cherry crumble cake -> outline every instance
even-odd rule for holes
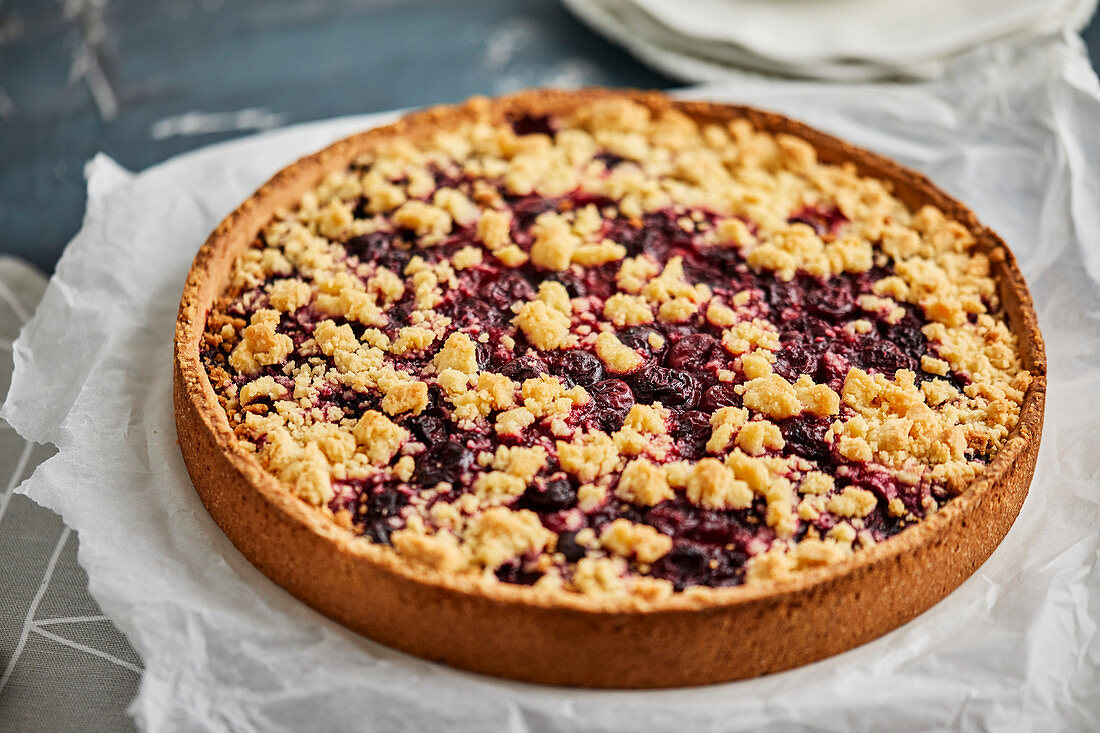
[[[176,400],[203,403],[179,431],[190,471],[216,519],[259,567],[327,614],[402,648],[478,670],[572,684],[655,685],[728,679],[790,666],[872,638],[927,607],[969,574],[1002,537],[1024,498],[1037,447],[1045,369],[1026,290],[1006,249],[966,211],[917,176],[785,119],[736,108],[672,102],[659,95],[543,92],[427,113],[339,144],[279,175],[222,226],[197,260],[182,311]],[[447,595],[463,615],[501,605],[646,618],[665,608],[699,613],[720,608],[777,632],[775,599],[824,587],[814,579],[864,576],[871,583],[893,545],[945,544],[914,563],[943,582],[849,638],[769,655],[752,645],[762,631],[728,628],[753,649],[702,662],[703,671],[629,672],[640,664],[665,663],[657,644],[641,662],[635,636],[628,666],[606,673],[523,670],[468,649],[398,638],[369,607],[388,586],[360,577],[363,607],[329,599],[363,563],[401,579],[391,615],[430,616],[407,589]],[[326,572],[325,557],[258,547],[303,526],[336,549],[332,581],[294,580]],[[250,502],[225,489],[227,471],[297,518],[295,529],[271,529],[284,520],[241,518]],[[980,547],[950,542],[956,514],[975,525]],[[987,484],[993,487],[983,503],[1001,516],[981,521],[965,498]],[[836,589],[856,609],[876,587]],[[515,656],[507,642],[482,639],[489,653]],[[605,655],[621,640],[582,642]],[[227,455],[224,467],[201,457],[214,447]],[[437,608],[435,623],[454,621]]]

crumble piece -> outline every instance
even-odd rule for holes
[[[712,458],[703,458],[691,469],[686,481],[686,495],[691,502],[709,509],[746,509],[752,504],[753,492],[745,481],[736,478],[733,471],[719,460]]]
[[[441,188],[436,190],[432,200],[434,205],[444,210],[449,214],[453,222],[457,223],[461,226],[469,226],[478,219],[479,209],[460,191],[453,188]]]
[[[833,541],[808,538],[799,543],[792,549],[782,546],[777,546],[750,559],[747,568],[749,582],[790,579],[803,572],[842,561],[851,555],[851,547]]]
[[[708,305],[705,315],[708,322],[713,325],[720,327],[727,327],[732,326],[738,322],[738,317],[736,312],[727,306],[716,300],[712,300]]]
[[[770,483],[770,471],[768,465],[763,459],[751,457],[737,448],[725,457],[725,464],[732,469],[736,478],[746,482],[754,492],[763,493]]]
[[[663,434],[668,432],[667,424],[669,412],[658,403],[652,406],[637,404],[632,406],[624,422],[624,427],[635,430],[640,433]]]
[[[723,333],[722,345],[731,353],[735,355],[740,355],[755,349],[764,349],[770,351],[774,351],[779,348],[779,341],[778,334],[767,324],[759,319],[753,319],[749,321],[739,321]]]
[[[653,563],[668,553],[672,546],[671,538],[648,525],[633,523],[625,519],[616,519],[604,528],[600,535],[600,541],[603,547],[625,557],[635,556],[640,562]]]
[[[522,478],[503,471],[494,470],[478,476],[474,483],[474,489],[476,496],[486,505],[497,505],[510,502],[523,494],[527,487],[527,482]]]
[[[476,346],[466,334],[460,333],[452,333],[446,340],[442,349],[433,359],[433,363],[437,370],[453,369],[466,374],[475,374],[478,370],[476,354]]]
[[[398,380],[387,384],[383,389],[385,393],[381,403],[383,410],[390,415],[394,415],[405,412],[411,412],[418,415],[428,404],[428,385],[421,381],[408,381]]]
[[[765,377],[772,373],[772,365],[767,356],[768,352],[759,349],[745,354],[741,357],[741,364],[742,372],[746,378],[750,380]]]
[[[512,217],[510,212],[490,209],[483,211],[478,223],[477,232],[478,239],[485,244],[490,251],[500,250],[512,244],[510,233]]]
[[[394,466],[394,474],[401,482],[407,482],[411,480],[414,474],[415,466],[415,461],[412,456],[401,456]]]
[[[351,430],[355,440],[363,449],[369,461],[376,465],[385,465],[389,463],[409,437],[409,432],[391,421],[385,414],[374,410],[367,410]]]
[[[296,495],[310,505],[319,506],[331,500],[332,492],[328,462],[317,443],[308,443],[302,445],[295,441],[285,429],[280,428],[268,433],[266,441],[260,455],[269,469],[282,481],[291,487]]]
[[[712,433],[706,445],[708,451],[714,453],[720,453],[726,450],[735,435],[747,421],[749,414],[746,409],[731,406],[720,408],[715,411],[710,420],[712,428]]]
[[[816,495],[825,495],[831,493],[834,487],[834,480],[832,476],[818,471],[810,471],[804,476],[799,488],[802,493]]]
[[[269,302],[272,308],[284,312],[292,313],[310,302],[312,295],[312,291],[309,285],[301,280],[289,279],[282,279],[273,281],[268,290]]]
[[[808,375],[801,375],[794,385],[795,391],[798,399],[804,409],[820,417],[825,417],[838,414],[840,406],[840,397],[836,392],[826,385],[814,383]]]
[[[865,517],[877,506],[878,501],[874,494],[869,491],[853,487],[846,487],[840,494],[830,497],[826,505],[827,510],[839,516],[846,517]]]
[[[573,233],[567,221],[558,215],[544,214],[537,219],[534,229],[535,239],[530,251],[531,262],[537,266],[550,270],[562,271],[568,268],[580,242],[580,238]]]
[[[525,407],[518,407],[513,409],[502,412],[497,418],[495,424],[495,430],[500,435],[518,436],[522,434],[523,429],[534,423],[536,419],[535,415]]]
[[[243,407],[262,397],[267,397],[273,400],[281,399],[288,394],[288,390],[280,384],[271,376],[264,376],[245,385],[239,390],[239,402]]]
[[[767,421],[752,421],[745,424],[739,431],[736,438],[736,445],[749,455],[759,456],[770,450],[779,450],[784,447],[785,442],[779,429],[775,424]]]
[[[698,312],[699,306],[687,297],[676,297],[665,302],[661,303],[658,309],[658,319],[663,322],[668,323],[681,323],[687,321]]]
[[[617,293],[606,299],[602,314],[618,327],[629,326],[634,326],[651,323],[655,320],[652,309],[645,298],[622,293]]]
[[[619,462],[619,452],[614,442],[607,434],[600,431],[593,431],[582,435],[570,442],[557,441],[558,459],[563,470],[575,476],[582,482],[590,482],[612,471]]]
[[[745,385],[744,398],[744,404],[748,408],[773,418],[784,418],[791,417],[800,413],[802,409],[802,405],[793,386],[779,375],[773,374],[751,380]]]
[[[623,470],[615,492],[617,496],[625,500],[645,506],[652,506],[664,500],[673,498],[674,495],[662,470],[658,468],[648,460],[644,458],[637,458],[630,461]]]
[[[571,261],[584,267],[593,267],[621,260],[626,256],[626,249],[621,245],[606,239],[598,243],[592,244],[582,244],[576,247],[572,254]]]
[[[420,239],[421,244],[426,246],[440,242],[451,230],[453,222],[451,216],[443,209],[437,206],[418,201],[407,201],[396,210],[393,215],[393,221],[399,226],[413,230]]]
[[[434,534],[425,534],[422,530],[418,531],[410,527],[393,533],[390,538],[395,550],[403,557],[413,562],[436,570],[453,572],[465,569],[467,562],[460,547],[459,540],[450,531],[442,530]]]
[[[640,293],[647,282],[661,271],[660,265],[647,255],[642,254],[635,257],[624,259],[617,274],[617,284],[620,292],[636,294]]]
[[[608,496],[607,488],[589,483],[580,485],[577,492],[578,502],[578,507],[583,511],[593,511],[606,503]]]
[[[636,351],[626,346],[612,333],[602,332],[596,339],[596,350],[597,354],[610,371],[620,373],[629,372],[642,364],[643,359]]]
[[[409,352],[426,350],[435,340],[435,331],[421,327],[409,326],[401,329],[390,347],[390,351],[397,355],[404,355]]]
[[[755,238],[744,221],[736,218],[726,218],[717,223],[715,230],[718,242],[725,245],[732,245],[738,247],[750,247],[756,243]]]
[[[472,246],[466,246],[458,250],[452,257],[452,265],[456,272],[481,265],[483,261],[483,255],[481,250]]]
[[[567,314],[549,306],[541,300],[524,303],[514,321],[531,343],[539,350],[546,351],[566,346],[571,343],[570,332],[570,319]]]
[[[280,363],[286,359],[295,346],[289,336],[275,332],[281,316],[275,310],[260,310],[254,313],[248,326],[242,331],[242,339],[230,356],[229,363],[237,371],[247,374],[253,374],[261,367]]]
[[[559,312],[567,316],[572,314],[573,310],[567,290],[561,283],[554,281],[546,281],[539,285],[537,296],[538,300],[546,304],[546,306]]]
[[[471,521],[465,537],[465,544],[474,561],[487,568],[493,569],[518,556],[531,552],[538,553],[553,543],[555,535],[541,525],[537,514],[528,510],[514,511],[504,507],[496,507],[488,510]]]
[[[585,557],[579,560],[571,580],[571,584],[578,592],[595,595],[607,594],[611,595],[625,592],[626,585],[622,575],[626,572],[626,562],[620,558],[597,558]]]
[[[582,387],[566,388],[558,378],[547,375],[540,375],[539,377],[525,380],[521,388],[521,393],[525,407],[536,417],[557,416],[567,416],[575,405],[582,404],[588,402],[588,395]]]

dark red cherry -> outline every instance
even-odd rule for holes
[[[687,372],[663,367],[653,367],[641,370],[637,373],[630,375],[632,389],[638,401],[644,404],[659,402],[665,407],[689,409],[697,405],[701,394],[701,386],[698,379]]]
[[[432,487],[441,482],[458,483],[462,476],[469,468],[473,462],[474,455],[464,444],[454,441],[449,441],[428,447],[425,453],[417,457],[414,481],[426,487]]]
[[[516,382],[522,382],[528,379],[532,379],[548,373],[547,365],[541,358],[531,355],[527,355],[510,360],[499,369],[501,374]]]
[[[715,360],[722,352],[719,342],[712,336],[700,333],[695,333],[683,337],[672,346],[665,355],[665,365],[673,369],[677,369],[696,373],[704,371],[707,364]]]
[[[831,424],[830,418],[820,418],[804,413],[798,416],[779,421],[778,425],[785,441],[784,454],[789,455],[797,455],[812,461],[822,463],[830,457],[830,446],[824,437]]]
[[[630,409],[635,403],[634,394],[627,383],[618,379],[606,379],[592,385],[588,390],[591,401],[591,416],[600,429],[609,432],[615,431],[620,429]]]
[[[575,506],[577,501],[577,492],[568,479],[562,475],[548,480],[540,486],[538,481],[528,486],[518,503],[519,507],[542,513],[558,512]]]
[[[700,403],[700,408],[705,411],[712,412],[723,407],[738,407],[742,405],[742,397],[735,390],[734,385],[726,383],[719,383],[708,388],[705,392]]]
[[[590,352],[578,349],[568,351],[559,358],[555,374],[569,379],[575,384],[587,387],[603,379],[604,369],[602,361],[596,356]]]
[[[712,431],[709,415],[699,411],[690,410],[680,413],[674,435],[678,451],[681,457],[688,460],[699,459],[705,455],[705,444],[709,439]]]

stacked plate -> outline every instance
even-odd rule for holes
[[[564,4],[583,21],[629,50],[640,60],[668,74],[689,81],[715,81],[742,74],[746,69],[784,75],[848,81],[887,78],[931,78],[941,75],[951,58],[973,47],[997,40],[1054,33],[1065,28],[1081,29],[1095,10],[1097,0],[838,0],[563,0]]]

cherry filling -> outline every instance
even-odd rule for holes
[[[591,401],[575,408],[566,421],[570,427],[611,433],[621,429],[632,406],[659,403],[668,410],[672,449],[666,460],[706,458],[714,411],[743,404],[735,357],[722,345],[722,331],[699,314],[685,322],[654,324],[617,329],[618,340],[643,355],[644,365],[625,374],[612,374],[598,356],[583,348],[536,352],[513,324],[513,304],[532,300],[544,279],[560,281],[572,298],[591,298],[595,312],[616,289],[617,263],[553,273],[529,264],[509,269],[487,255],[482,263],[463,271],[435,309],[451,319],[451,329],[477,336],[477,366],[520,382],[549,374],[586,390]],[[384,545],[406,523],[402,512],[413,502],[451,501],[471,491],[480,471],[477,456],[502,444],[545,447],[551,459],[511,506],[537,513],[545,526],[558,534],[556,549],[567,566],[586,556],[577,534],[586,528],[598,533],[618,517],[649,525],[673,539],[672,550],[648,567],[632,566],[682,589],[691,585],[724,586],[743,583],[747,559],[776,538],[764,520],[767,508],[759,496],[747,510],[713,510],[694,505],[681,493],[652,507],[638,507],[614,498],[595,511],[582,512],[578,500],[579,482],[557,465],[555,444],[559,437],[538,421],[517,437],[499,438],[488,425],[474,430],[458,427],[438,387],[433,387],[424,410],[393,417],[420,447],[413,451],[416,467],[407,481],[381,473],[367,480],[336,482],[332,511],[347,510],[357,531]],[[930,352],[918,310],[908,305],[901,320],[862,309],[859,303],[875,282],[891,273],[886,267],[824,279],[802,273],[787,281],[749,268],[735,248],[705,245],[680,224],[687,214],[704,228],[715,220],[710,212],[659,211],[634,220],[619,216],[605,222],[604,237],[625,247],[628,256],[649,255],[661,266],[679,256],[689,284],[703,283],[727,303],[737,293],[750,293],[747,310],[774,325],[780,342],[772,369],[791,383],[805,374],[839,392],[851,368],[893,376],[898,369],[912,370],[924,381],[920,358]],[[877,541],[902,531],[906,523],[885,510],[895,498],[914,516],[923,517],[931,501],[947,501],[946,493],[930,485],[902,485],[887,472],[843,459],[827,435],[832,421],[806,412],[777,422],[785,445],[771,454],[802,458],[836,479],[836,487],[855,486],[872,491],[880,502],[863,523]],[[413,236],[400,230],[352,237],[343,243],[349,263],[377,263],[399,274],[411,262]],[[512,212],[512,240],[529,249],[532,227],[539,214],[605,203],[579,191],[565,197],[503,196]],[[321,390],[315,407],[354,419],[380,407],[380,396],[331,383]],[[806,207],[789,217],[831,238],[846,222],[838,210]],[[280,327],[299,348],[325,316],[306,306],[283,318]],[[529,558],[519,558],[495,570],[500,581],[528,585],[541,577]],[[473,231],[466,227],[435,248],[415,252],[433,263],[467,245],[480,246]],[[403,298],[389,308],[385,334],[393,339],[416,307],[410,287]],[[522,117],[511,121],[516,134],[557,134],[555,121],[546,117]],[[249,298],[237,297],[227,313],[245,321],[263,304],[265,295],[258,288]],[[430,356],[414,353],[390,359],[411,374],[430,373]],[[226,348],[215,343],[202,352],[208,370],[226,369]],[[295,386],[279,364],[262,370],[291,392]],[[437,168],[439,184],[469,189],[468,182]],[[836,518],[827,513],[798,531],[829,530]],[[605,151],[596,156],[609,170],[625,162],[621,157]],[[261,412],[272,409],[271,399],[261,398],[249,409]],[[966,383],[961,375],[948,375],[957,387]],[[853,329],[856,320],[869,322],[870,328]],[[332,358],[313,354],[331,368]],[[238,386],[255,378],[234,377]],[[351,323],[357,337],[365,327]]]

